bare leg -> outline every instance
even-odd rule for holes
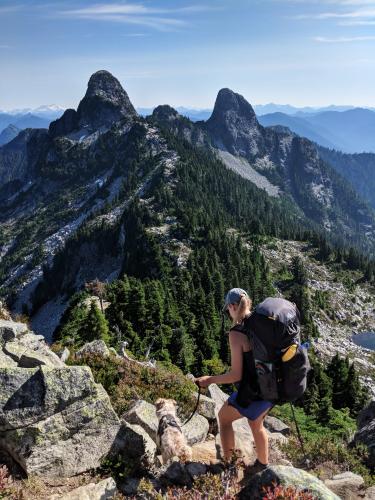
[[[248,420],[254,439],[256,450],[258,460],[263,464],[267,464],[269,459],[268,454],[268,435],[266,430],[263,425],[264,416],[265,417],[269,410],[268,409],[263,413],[255,420]]]
[[[224,459],[225,461],[229,461],[231,459],[233,452],[235,448],[235,444],[234,433],[232,425],[233,421],[234,421],[243,417],[235,408],[229,405],[226,401],[219,412],[218,416],[219,418],[220,434],[223,451]]]

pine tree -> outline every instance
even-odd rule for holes
[[[80,339],[85,342],[89,342],[100,339],[105,341],[107,343],[111,342],[110,341],[108,325],[107,321],[104,316],[96,305],[94,301],[92,301],[86,318],[78,333],[79,333]]]

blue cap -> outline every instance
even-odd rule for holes
[[[224,306],[222,311],[225,312],[229,304],[235,304],[240,302],[241,298],[243,295],[247,297],[248,297],[248,293],[244,290],[240,288],[232,288],[227,294],[225,298],[225,301]]]

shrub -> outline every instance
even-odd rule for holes
[[[292,486],[288,486],[278,485],[274,482],[271,486],[263,486],[263,495],[262,500],[313,500],[317,498],[310,493],[311,492],[298,490]]]
[[[9,473],[8,469],[6,465],[1,465],[0,468],[0,499],[6,498],[11,495],[10,488],[13,482],[9,475]]]
[[[130,361],[112,356],[105,358],[98,356],[88,355],[77,360],[73,356],[68,360],[70,364],[88,365],[92,370],[95,381],[102,384],[108,393],[115,411],[120,415],[129,409],[135,400],[142,399],[153,404],[158,397],[174,399],[178,402],[182,416],[189,414],[194,407],[195,399],[193,395],[196,390],[195,384],[187,379],[178,367],[168,364],[168,368],[159,363],[156,368],[146,367]]]

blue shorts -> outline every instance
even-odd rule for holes
[[[228,404],[232,406],[238,410],[240,414],[247,418],[251,420],[255,420],[264,412],[268,409],[270,409],[275,405],[269,401],[263,400],[254,401],[249,404],[246,408],[242,407],[236,402],[237,392],[233,392],[230,396],[228,400]]]

